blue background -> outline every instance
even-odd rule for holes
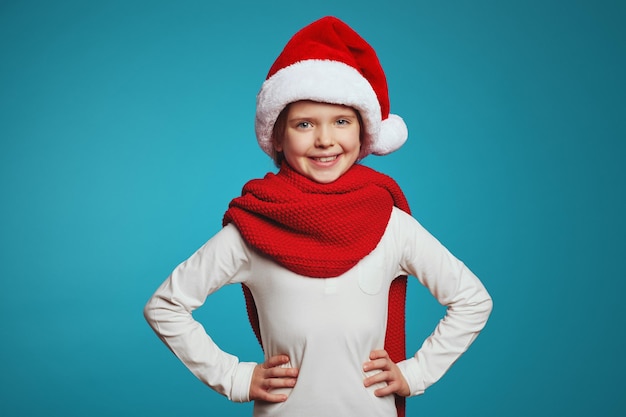
[[[174,267],[219,229],[222,212],[247,180],[274,168],[256,144],[253,129],[255,96],[273,60],[295,30],[324,15],[333,14],[347,21],[377,49],[389,80],[392,111],[406,119],[411,137],[400,151],[385,157],[368,157],[364,162],[393,176],[405,190],[417,218],[484,281],[496,303],[490,322],[467,354],[426,395],[408,400],[408,416],[619,416],[626,412],[624,290],[626,89],[625,84],[626,7],[622,1],[390,1],[247,2],[235,1],[196,1],[0,1],[0,257],[1,263],[0,320],[0,411],[3,416],[250,416],[251,404],[232,404],[197,381],[157,339],[142,318],[143,304]],[[249,361],[263,357],[247,324],[239,287],[222,289],[196,315],[223,348]],[[411,283],[409,301],[409,350],[414,352],[444,312],[420,286]]]

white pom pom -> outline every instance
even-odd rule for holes
[[[401,147],[406,141],[408,137],[408,130],[406,125],[402,118],[394,114],[389,114],[388,118],[382,121],[378,138],[374,143],[370,144],[370,152],[376,155],[385,155],[395,151]]]

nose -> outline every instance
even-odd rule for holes
[[[332,146],[334,141],[332,134],[329,128],[324,126],[319,126],[317,132],[315,146],[321,148],[326,148]]]

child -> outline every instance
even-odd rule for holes
[[[280,170],[245,184],[241,197],[233,199],[224,217],[224,227],[184,263],[178,266],[147,303],[144,315],[158,336],[199,379],[233,401],[254,401],[254,416],[324,417],[329,416],[404,416],[404,397],[418,395],[439,379],[471,344],[485,324],[492,308],[490,296],[475,275],[453,256],[412,217],[403,194],[393,179],[357,163],[369,154],[385,155],[399,148],[409,135],[402,119],[390,113],[386,80],[373,48],[338,18],[324,17],[295,34],[272,66],[257,98],[256,133],[261,148],[273,158]],[[219,348],[190,314],[223,285],[243,283],[250,319],[265,354],[265,363],[242,362]],[[415,276],[448,311],[415,355],[407,359],[404,350],[404,303],[407,275]]]

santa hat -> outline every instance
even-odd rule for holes
[[[280,113],[288,104],[301,100],[308,100],[349,106],[358,110],[362,119],[364,132],[360,159],[370,154],[383,155],[399,149],[409,136],[406,125],[399,116],[389,113],[390,109],[386,77],[374,50],[360,35],[339,19],[329,16],[316,21],[303,28],[292,37],[270,69],[257,97],[255,129],[259,145],[269,156],[273,154],[272,132],[274,124]]]

